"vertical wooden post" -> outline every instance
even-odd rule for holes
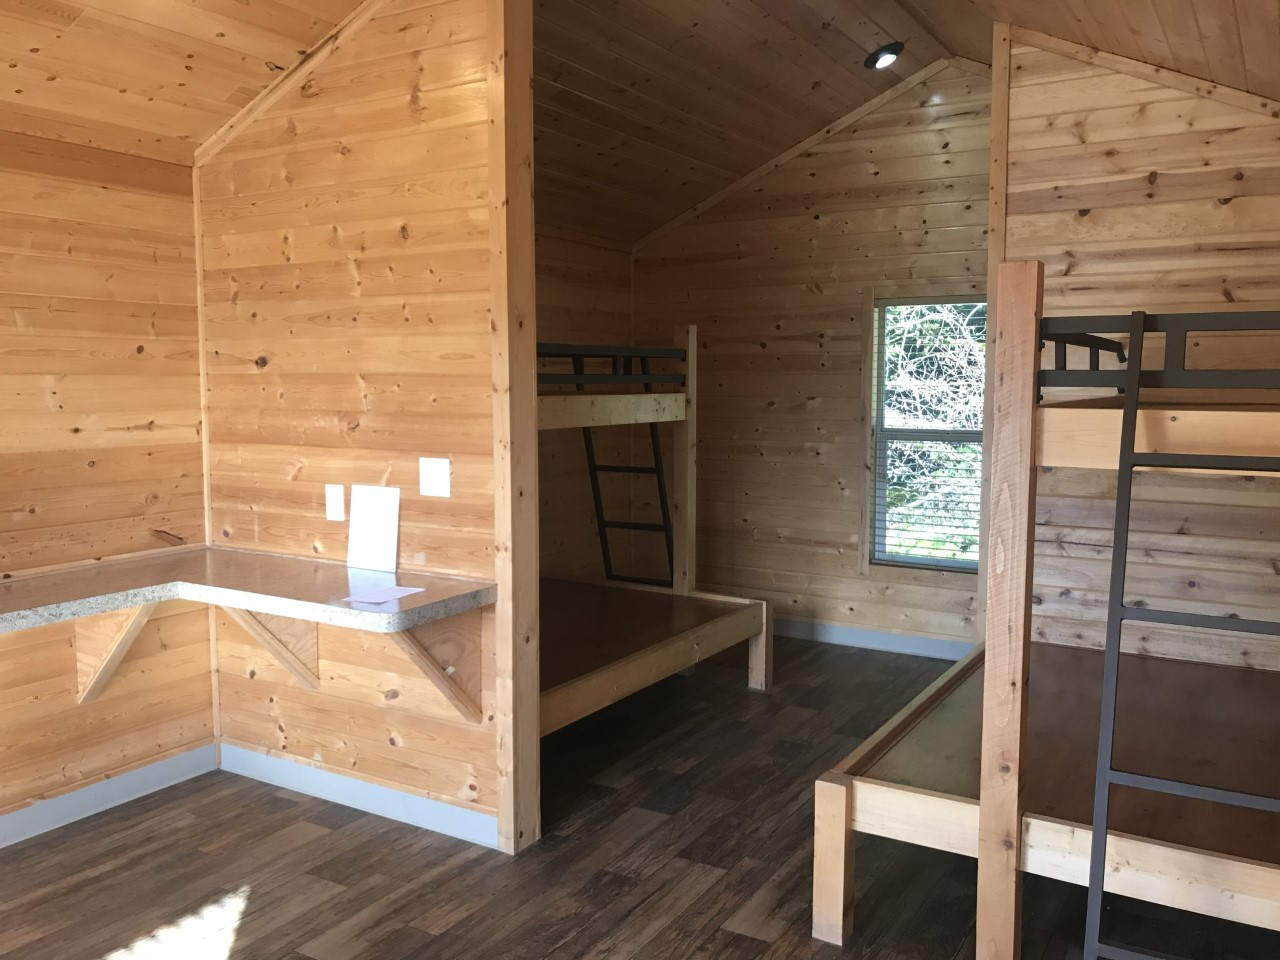
[[[536,322],[534,263],[532,83],[532,5],[521,0],[488,0],[490,74],[488,85],[493,401],[495,574],[499,594],[491,619],[496,660],[495,717],[497,743],[499,847],[513,854],[537,840],[540,833],[539,549],[537,471]]]
[[[697,327],[692,325],[676,343],[686,349],[685,418],[674,424],[672,508],[673,534],[673,592],[687,595],[695,589],[696,575],[697,472],[696,468],[697,446]]]
[[[976,960],[1017,960],[1020,944],[1020,859],[1023,810],[1021,788],[1031,621],[1032,561],[1036,493],[1035,414],[1039,352],[1038,322],[1043,303],[1043,265],[1038,261],[1001,263],[997,272],[996,297],[1000,318],[995,339],[992,409],[987,440],[991,461],[990,506],[984,530],[986,546],[985,670],[980,791]]]
[[[996,301],[997,275],[1000,264],[1004,261],[1007,242],[1008,137],[1011,59],[1010,25],[997,21],[993,26],[992,99],[989,169],[987,298],[988,299],[984,399],[984,426],[992,423],[995,365],[993,361],[998,305]],[[985,621],[986,599],[986,537],[979,541],[979,574],[976,603],[976,621],[980,632]],[[980,519],[985,524],[989,509],[991,468],[990,446],[988,442],[983,448],[980,500]]]
[[[834,944],[843,944],[852,931],[852,909],[854,885],[854,849],[855,837],[852,827],[854,792],[855,786],[850,777],[827,774],[815,782],[815,815],[812,935],[817,939]]]
[[[748,675],[749,687],[758,690],[765,690],[772,686],[773,664],[773,617],[771,605],[766,602],[762,607],[762,616],[761,631],[749,640],[749,668]]]

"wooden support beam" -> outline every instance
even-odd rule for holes
[[[673,484],[671,494],[671,513],[673,528],[672,589],[676,594],[688,595],[696,589],[697,476],[697,353],[698,343],[696,326],[689,326],[676,343],[686,349],[685,412],[674,428],[673,457]]]
[[[999,265],[1004,262],[1007,240],[1008,153],[1011,59],[1010,29],[1008,23],[994,22],[993,29],[991,124],[989,142],[989,182],[987,248],[987,284],[988,298],[984,385],[983,425],[988,428],[992,422],[995,366],[993,362],[998,303],[994,302]],[[980,497],[980,527],[986,523],[990,507],[991,443],[985,442],[982,449]],[[977,599],[977,623],[985,624],[986,595],[987,537],[980,537],[979,544]]]
[[[302,85],[311,74],[377,14],[388,0],[364,0],[351,13],[303,56],[301,60],[282,73],[265,89],[195,149],[194,165],[198,167],[208,162],[245,129],[287,95]]]
[[[761,618],[760,631],[749,639],[749,655],[748,684],[750,688],[757,690],[766,690],[772,686],[774,651],[774,632],[772,610],[767,602],[761,604],[760,614]]]
[[[997,271],[996,300],[998,308],[994,358],[994,393],[988,435],[991,463],[989,510],[984,531],[986,546],[985,658],[978,859],[977,960],[1016,960],[1019,951],[1021,878],[1019,870],[1022,818],[1022,751],[1026,729],[1026,702],[1030,652],[1032,576],[1036,487],[1035,420],[1039,355],[1038,324],[1043,302],[1043,264],[1038,261],[1004,262]]]
[[[515,0],[487,0],[490,71],[488,83],[489,217],[494,479],[494,573],[498,594],[491,621],[496,662],[495,719],[498,748],[498,843],[503,852],[517,853],[540,837],[539,532],[533,166],[533,5]]]
[[[319,689],[320,683],[318,673],[300,657],[278,636],[253,614],[245,610],[223,606],[222,608],[228,617],[277,660],[303,687],[313,690]]]
[[[83,619],[76,624],[76,650],[79,670],[78,703],[85,704],[95,700],[106,687],[158,604],[150,603],[130,609]]]
[[[480,723],[483,718],[482,710],[453,679],[453,667],[440,665],[426,650],[413,634],[406,631],[401,631],[388,635],[458,712],[463,719],[471,723]]]
[[[852,779],[839,774],[826,774],[815,783],[815,818],[812,931],[814,938],[830,943],[842,945],[852,932],[853,913],[855,836],[852,825],[853,817],[854,791]]]

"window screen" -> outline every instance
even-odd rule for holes
[[[982,303],[878,304],[877,315],[874,441],[873,562],[976,571],[979,539],[986,320],[986,305]]]

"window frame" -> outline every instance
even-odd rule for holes
[[[887,307],[904,306],[983,303],[987,308],[990,323],[990,304],[985,293],[974,292],[958,295],[873,298],[871,305],[872,313],[871,374],[868,394],[871,407],[868,418],[869,438],[867,456],[869,484],[866,494],[868,545],[863,554],[867,565],[912,570],[971,574],[979,572],[979,560],[972,561],[933,557],[913,557],[889,554],[881,549],[887,542],[887,516],[879,503],[881,444],[895,440],[958,442],[975,444],[981,448],[984,475],[986,458],[987,409],[984,403],[982,430],[931,430],[908,428],[888,428],[884,426],[884,350]],[[979,477],[979,498],[981,502],[984,477]],[[978,534],[980,544],[983,534],[983,525],[980,520]],[[984,359],[984,367],[989,360],[989,356]],[[988,381],[984,370],[984,384]]]

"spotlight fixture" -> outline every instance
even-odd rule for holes
[[[869,54],[864,62],[864,66],[869,69],[884,69],[894,63],[905,47],[905,43],[901,41],[895,41],[884,45]]]

